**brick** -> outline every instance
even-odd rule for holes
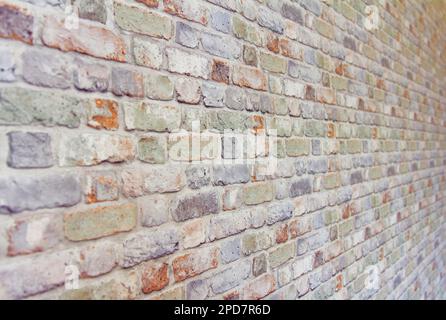
[[[147,6],[151,8],[157,8],[159,6],[160,0],[137,0],[137,2],[139,2],[143,3]]]
[[[228,59],[234,59],[234,60],[239,58],[241,54],[241,49],[237,41],[236,41],[231,38],[227,38],[215,35],[208,33],[202,33],[201,38],[201,43],[205,51],[212,55]]]
[[[167,142],[165,137],[159,136],[143,136],[138,142],[138,157],[141,161],[154,164],[162,164],[166,162],[167,154]]]
[[[190,221],[183,225],[182,231],[183,237],[183,248],[193,248],[198,246],[206,242],[206,229],[207,225],[203,219],[196,219],[191,221]]]
[[[143,231],[129,235],[123,242],[123,255],[121,265],[125,268],[131,267],[141,262],[161,257],[172,253],[178,250],[178,244],[180,240],[180,236],[177,228],[167,226],[155,230]]]
[[[225,88],[224,86],[216,85],[208,83],[204,83],[202,88],[203,100],[204,105],[208,107],[213,107],[217,108],[224,107],[225,105]]]
[[[322,75],[320,71],[316,68],[297,63],[293,61],[289,61],[289,72],[290,76],[301,79],[302,80],[306,82],[318,83],[322,80]]]
[[[177,96],[177,100],[184,103],[191,104],[198,104],[201,99],[201,83],[197,80],[186,78],[178,78],[175,83],[175,89]]]
[[[249,211],[240,211],[242,212],[226,213],[222,215],[217,215],[211,218],[209,228],[209,234],[208,236],[210,242],[217,239],[222,239],[227,237],[241,232],[245,230],[250,226],[251,222],[251,217]]]
[[[137,130],[163,132],[170,132],[180,127],[181,121],[181,112],[176,106],[163,105],[152,103],[146,103],[128,103],[124,105],[125,122],[127,130]]]
[[[100,207],[80,212],[76,212],[65,214],[64,219],[64,228],[66,237],[72,241],[79,241],[95,239],[112,235],[118,233],[132,230],[136,225],[137,207],[133,204],[127,204],[125,205]]]
[[[257,15],[257,21],[259,25],[267,28],[277,33],[282,34],[283,32],[284,26],[283,28],[283,23],[279,16],[272,11],[267,9],[266,7],[261,6],[258,8]]]
[[[2,288],[2,299],[21,299],[56,288],[64,284],[65,280],[65,267],[68,266],[73,258],[73,252],[68,250],[57,252],[42,256],[37,256],[31,259],[22,260],[15,264],[2,265],[0,268],[0,285]]]
[[[131,138],[125,136],[104,134],[82,134],[72,137],[68,136],[64,136],[60,142],[59,151],[59,166],[93,166],[104,162],[117,163],[133,160],[136,152],[136,146],[134,142]]]
[[[104,28],[91,25],[80,21],[78,29],[68,29],[64,27],[64,22],[53,17],[46,17],[42,32],[42,41],[46,46],[64,51],[72,51],[77,52],[95,57],[122,62],[126,61],[126,46],[123,40],[115,34],[109,30]],[[96,45],[99,43],[103,44],[100,46]]]
[[[47,215],[36,215],[17,219],[7,230],[8,243],[7,252],[7,256],[14,256],[40,252],[53,248],[61,242],[63,238],[62,220],[57,216],[45,214]]]
[[[174,84],[170,77],[164,75],[156,74],[150,74],[145,77],[145,84],[146,94],[149,98],[157,100],[164,100],[162,101],[172,100],[174,96]]]
[[[207,25],[209,18],[209,14],[207,8],[199,3],[193,2],[185,2],[178,0],[163,0],[164,6],[164,11],[168,13],[179,17],[188,20],[192,21],[197,22],[203,25]]]
[[[16,168],[46,168],[51,167],[54,163],[52,151],[51,138],[47,133],[37,132],[10,132],[7,134],[9,142],[9,152],[7,162],[9,167]]]
[[[292,217],[294,209],[292,203],[288,201],[284,201],[286,202],[277,202],[272,204],[268,206],[268,210],[266,222],[269,226],[277,222],[286,220]]]
[[[168,263],[147,263],[143,268],[141,277],[142,289],[143,293],[147,294],[156,291],[160,291],[169,284]]]
[[[177,22],[176,27],[176,36],[175,41],[180,44],[186,47],[191,48],[197,48],[200,42],[200,36],[199,31],[195,29],[188,24],[181,22]]]
[[[11,4],[2,3],[0,6],[0,38],[15,39],[29,44],[33,44],[33,36],[34,20],[33,16],[29,14],[27,10],[21,7]]]
[[[23,72],[24,80],[29,83],[38,86],[65,89],[69,88],[71,85],[71,76],[68,68],[69,62],[64,58],[47,53],[33,50],[28,50],[22,55],[23,63]]]
[[[295,248],[295,242],[291,242],[277,247],[269,253],[269,264],[271,268],[276,268],[294,257],[296,249]]]
[[[212,10],[210,16],[211,27],[218,31],[225,33],[229,33],[231,30],[231,15],[228,13],[224,11],[220,10]]]
[[[249,67],[243,66],[234,66],[232,76],[233,83],[241,87],[253,88],[251,89],[266,91],[267,89],[267,79],[265,75],[261,70]]]
[[[207,59],[201,56],[177,49],[173,48],[167,48],[166,51],[168,59],[168,70],[172,72],[201,78],[208,80],[210,71],[209,62]]]
[[[144,89],[143,78],[142,74],[136,71],[120,68],[112,68],[112,75],[111,82],[112,84],[111,89],[114,94],[118,96],[140,97],[144,97]]]
[[[0,89],[0,124],[12,125],[17,124],[38,124],[46,126],[65,126],[71,128],[75,128],[79,127],[81,121],[81,117],[83,113],[82,102],[80,99],[64,94],[54,92],[42,91],[37,91],[28,89],[11,87]]]
[[[273,187],[271,183],[262,183],[257,183],[251,184],[245,186],[243,191],[244,203],[248,205],[253,205],[271,201],[274,195]]]
[[[202,166],[193,166],[186,169],[185,173],[187,177],[187,183],[190,189],[199,189],[208,185],[209,185],[211,179],[210,174],[210,170],[208,167]]]
[[[217,60],[214,59],[212,63],[211,72],[211,79],[215,81],[227,84],[229,84],[230,74],[230,66],[226,62]]]
[[[243,289],[243,298],[247,300],[257,300],[262,298],[266,296],[272,292],[276,289],[276,282],[273,276],[269,274],[265,274],[246,284]]]
[[[144,171],[144,190],[149,193],[155,193],[153,192],[164,193],[180,191],[186,184],[186,178],[182,168],[177,166],[165,166],[163,167],[155,168],[155,167]]]
[[[335,93],[332,89],[328,88],[318,88],[316,91],[316,97],[319,102],[329,104],[336,104],[336,98]]]
[[[293,182],[290,187],[290,197],[295,198],[293,197],[298,197],[312,192],[312,185],[311,180],[304,178],[305,179],[300,179]]]
[[[274,241],[273,236],[265,231],[254,233],[245,233],[242,238],[242,253],[246,256],[256,252],[264,250],[269,248],[273,245]]]
[[[16,74],[15,76],[16,66],[16,59],[14,56],[12,51],[6,50],[0,50],[0,81],[5,82],[12,82],[16,80]]]
[[[153,11],[147,10],[120,2],[114,2],[114,9],[115,21],[118,26],[124,30],[163,39],[169,39],[172,37],[173,29],[172,22],[170,18]]]
[[[280,73],[285,73],[287,69],[287,65],[286,60],[283,59],[277,56],[263,53],[260,53],[260,66],[264,69],[271,72]]]
[[[136,65],[144,66],[158,70],[160,69],[163,63],[163,49],[160,43],[146,39],[142,37],[133,37],[133,53]]]
[[[265,253],[262,253],[255,257],[254,256],[252,267],[252,272],[255,277],[257,277],[267,272],[267,257]]]
[[[119,118],[118,114],[119,112],[119,108],[117,102],[113,100],[103,99],[95,99],[90,102],[88,110],[88,125],[96,129],[116,130],[119,126]]]
[[[74,72],[74,85],[77,89],[90,92],[103,92],[107,91],[109,87],[109,83],[110,73],[107,67],[96,63],[88,63],[84,61],[79,59],[75,59],[76,66]]]
[[[227,291],[240,285],[244,279],[246,279],[250,274],[251,270],[251,266],[249,260],[245,260],[236,263],[230,267],[223,270],[214,276],[209,279],[210,286],[214,294],[219,294]]]
[[[321,4],[319,0],[314,1],[312,0],[302,0],[301,3],[302,7],[310,11],[316,15],[316,16],[320,16],[322,12]]]
[[[283,84],[284,82],[284,95],[290,97],[302,98],[304,97],[304,93],[305,87],[302,83],[297,82],[290,79],[284,79]]]
[[[82,19],[86,19],[99,22],[105,24],[107,20],[107,11],[104,0],[81,0],[78,5],[79,11],[79,17]]]
[[[227,211],[230,210],[234,210],[240,208],[242,204],[242,193],[240,189],[236,187],[233,188],[229,187],[230,188],[225,188],[222,195],[222,204],[223,210]]]
[[[218,264],[218,260],[217,257],[218,253],[218,249],[210,247],[209,248],[205,248],[180,256],[176,257],[172,262],[173,273],[176,282],[179,282],[191,277],[198,275],[208,270],[217,268]]]
[[[291,157],[297,157],[310,154],[310,140],[297,138],[291,138],[286,140],[286,145],[287,155]]]
[[[301,25],[305,24],[304,23],[304,15],[301,9],[297,6],[293,4],[285,2],[282,6],[281,12],[283,17],[291,20]]]
[[[3,176],[0,180],[0,213],[6,214],[21,212],[27,210],[34,210],[48,208],[69,207],[73,206],[81,201],[81,189],[78,180],[73,175],[65,174],[51,174],[43,176],[20,176],[14,177]]]
[[[243,59],[244,61],[247,65],[256,67],[258,64],[258,56],[255,47],[247,45],[246,44],[243,48]]]
[[[151,196],[140,198],[138,200],[138,206],[141,217],[141,222],[142,226],[147,227],[159,226],[165,223],[169,220],[168,210],[170,203],[169,199],[165,197],[158,195],[151,195]]]
[[[308,163],[308,173],[311,174],[326,173],[328,169],[328,163],[327,159],[316,159],[314,160],[310,160]]]
[[[340,186],[340,177],[338,173],[330,173],[332,174],[325,175],[323,178],[323,179],[322,183],[325,189],[331,189],[336,188]]]
[[[240,238],[236,237],[237,238],[232,238],[224,241],[220,247],[221,257],[222,262],[225,263],[229,263],[239,259],[241,251]]]
[[[250,181],[250,174],[248,166],[239,164],[241,165],[235,164],[237,165],[220,165],[214,166],[213,171],[213,184],[217,186],[244,183]]]
[[[238,16],[234,15],[232,18],[233,34],[234,32],[235,37],[245,40],[255,45],[260,46],[262,43],[261,37],[259,33],[255,27],[251,24],[246,22]]]
[[[314,26],[315,30],[323,36],[330,39],[333,39],[334,35],[333,34],[333,28],[330,24],[319,18],[314,20]]]
[[[219,209],[219,205],[217,193],[214,191],[212,192],[201,192],[196,194],[188,195],[179,198],[172,211],[172,214],[175,221],[184,221],[189,219],[201,217],[208,214],[213,214],[218,213]]]
[[[117,264],[117,257],[116,244],[109,242],[100,242],[95,244],[90,245],[82,249],[80,253],[80,266],[79,270],[80,272],[80,276],[84,278],[89,277],[96,277],[107,273],[114,269]]]
[[[119,184],[116,177],[114,173],[110,171],[99,171],[87,175],[86,180],[85,197],[86,195],[86,203],[95,203],[100,202],[117,200],[119,197]]]
[[[209,294],[209,287],[206,280],[198,279],[196,280],[190,281],[186,286],[186,296],[188,300],[203,300],[207,298]]]

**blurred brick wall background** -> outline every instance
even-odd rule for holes
[[[103,299],[435,299],[445,298],[445,199],[446,17],[446,1],[334,0],[83,0],[68,2],[61,0],[0,0],[0,298]],[[239,143],[247,134],[259,139],[252,153]],[[230,163],[235,154],[251,154],[244,162]],[[269,162],[276,165],[267,172],[262,170]],[[198,151],[187,145],[199,141]],[[243,133],[242,138],[229,133]]]

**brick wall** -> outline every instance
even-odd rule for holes
[[[259,299],[302,299],[445,298],[445,205],[446,35],[446,1],[336,0],[78,0],[71,8],[62,0],[0,0],[0,298],[102,299]]]

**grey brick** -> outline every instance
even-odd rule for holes
[[[214,166],[213,171],[213,184],[219,186],[234,184],[245,183],[250,181],[250,173],[248,165],[238,164],[233,165],[220,165]]]
[[[267,214],[267,218],[266,221],[268,225],[291,218],[293,214],[294,208],[292,203],[288,201],[284,201],[286,202],[280,202],[274,203],[268,206]]]
[[[201,42],[204,50],[209,53],[214,55],[228,59],[238,59],[241,54],[241,48],[237,41],[231,38],[227,38],[212,34],[208,33],[203,33],[201,37]]]
[[[214,29],[225,33],[229,33],[231,29],[231,15],[228,13],[221,10],[215,10],[211,12],[211,24]]]
[[[328,168],[328,163],[327,159],[312,159],[308,161],[308,173],[311,174],[323,173],[327,172]]]
[[[0,213],[16,213],[28,210],[34,210],[46,208],[71,207],[81,201],[81,188],[77,179],[74,175],[67,175],[55,174],[43,176],[33,175],[30,176],[0,177]]]
[[[251,268],[249,260],[245,260],[239,262],[228,268],[220,272],[213,277],[209,279],[211,290],[216,294],[222,293],[231,289],[241,284],[243,280],[247,278],[250,274]]]
[[[284,26],[283,28],[283,23],[279,16],[272,11],[262,6],[263,7],[259,7],[257,18],[258,23],[262,26],[267,28],[277,33],[282,34],[283,32]]]
[[[286,2],[284,2],[282,8],[282,16],[295,22],[302,25],[304,24],[303,15],[303,11],[297,6],[293,4]]]
[[[35,132],[8,132],[9,144],[9,154],[7,162],[10,167],[17,168],[44,168],[51,167],[54,161],[53,161],[51,145],[51,138],[47,133]]]
[[[65,89],[69,88],[71,84],[71,75],[69,69],[69,63],[65,57],[58,56],[53,53],[48,53],[35,50],[28,50],[23,55],[23,74],[25,81],[33,85],[47,87]]]
[[[242,89],[232,87],[228,87],[226,90],[225,95],[225,103],[228,108],[236,110],[244,110],[246,106],[246,97]]]
[[[204,83],[202,87],[203,101],[206,107],[215,107],[219,108],[225,106],[225,87],[221,85],[217,85],[209,83]]]
[[[99,22],[103,24],[107,23],[107,9],[104,0],[80,0],[78,4],[79,12],[79,18],[86,19]]]
[[[223,263],[227,263],[232,262],[239,259],[240,257],[240,238],[232,238],[234,239],[229,239],[224,241],[221,246],[220,248],[221,256]]]
[[[290,189],[290,197],[296,197],[311,193],[312,191],[312,184],[310,179],[306,178],[292,182]]]
[[[188,168],[185,172],[187,177],[187,182],[188,186],[192,189],[198,189],[205,186],[209,185],[210,181],[210,170],[208,167],[204,166],[193,166]]]
[[[189,219],[196,218],[209,214],[213,214],[218,213],[219,209],[219,205],[217,193],[214,191],[209,192],[201,192],[196,194],[188,195],[183,196],[178,199],[176,204],[172,210],[172,215],[175,221],[184,221]]]
[[[15,74],[16,64],[14,56],[12,51],[6,50],[0,50],[0,81],[7,82],[12,82],[16,80]]]
[[[185,23],[181,22],[177,22],[176,27],[176,36],[175,41],[180,44],[187,47],[192,48],[197,48],[199,44],[199,35],[198,31],[189,25]]]

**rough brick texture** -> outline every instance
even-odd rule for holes
[[[80,17],[66,16],[63,0],[0,0],[0,299],[446,299],[446,35],[446,1],[291,0],[70,0]],[[379,14],[376,25],[369,17],[373,3]],[[70,288],[69,277],[79,278],[79,288]]]

